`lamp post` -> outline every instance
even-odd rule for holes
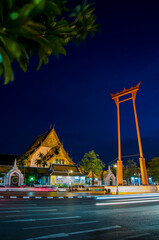
[[[74,172],[72,170],[68,170],[68,189],[69,187],[69,174]]]
[[[24,163],[24,183],[23,183],[25,186],[25,169],[26,165]]]
[[[118,184],[117,171],[117,164],[114,165],[114,166],[116,169],[116,187],[117,185],[116,190],[116,195],[120,194],[119,193],[118,188]]]
[[[138,183],[140,187],[140,173],[138,173]]]

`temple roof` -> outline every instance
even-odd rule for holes
[[[76,175],[76,173],[80,173],[78,174],[82,175],[79,171],[78,167],[76,166],[78,165],[64,165],[52,164],[53,171],[53,175],[55,172],[62,172],[66,173],[67,176],[68,174],[71,175]]]
[[[48,129],[50,130],[41,135],[36,138],[27,150],[24,155],[31,155],[42,145],[45,140],[49,135],[50,134],[52,133],[53,135],[54,140],[55,138],[55,144],[52,144],[52,146],[48,153],[45,156],[45,158],[49,159],[53,157],[54,153],[55,147],[61,147],[59,148],[63,151],[62,152],[66,158],[67,158],[70,163],[74,164],[72,160],[68,155],[60,141],[56,133],[54,128],[52,129]]]
[[[119,92],[118,92],[115,94],[110,93],[110,94],[112,98],[113,99],[117,97],[120,97],[126,95],[135,91],[138,91],[139,89],[140,83],[142,82],[140,82],[134,87],[129,88],[131,89],[125,89],[124,87],[123,91]]]
[[[52,133],[53,139],[55,139],[55,143],[50,146],[51,149],[48,152],[45,156],[44,158],[47,158],[47,160],[51,159],[53,157],[55,149],[55,147],[59,147],[65,157],[70,163],[70,164],[74,164],[72,160],[68,155],[60,141],[56,133],[54,128],[52,129],[48,129],[50,130],[41,135],[36,138],[27,150],[24,155],[31,155],[42,145],[43,145],[44,142],[49,135],[50,134]]]
[[[41,135],[35,138],[35,139],[31,145],[30,146],[25,153],[26,155],[29,154],[29,155],[33,153],[37,148],[38,150],[38,148],[44,141],[51,131],[51,129],[48,129],[50,130]]]
[[[38,170],[38,175],[45,176],[53,175],[64,176],[82,176],[82,175],[79,171],[77,165],[64,165],[52,164],[52,168],[50,172],[50,168],[43,168],[39,167]],[[37,174],[37,168],[35,167],[22,167],[18,166],[19,169],[23,175],[25,171],[25,174]],[[0,173],[4,174],[8,173],[8,172],[13,166],[0,165]]]

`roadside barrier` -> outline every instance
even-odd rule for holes
[[[74,199],[89,198],[94,198],[99,196],[66,196],[60,197],[62,196],[56,197],[51,197],[35,196],[0,196],[0,199],[5,199],[3,198],[8,199]]]

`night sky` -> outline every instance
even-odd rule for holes
[[[90,37],[78,46],[70,43],[67,47],[67,56],[62,56],[58,59],[51,57],[48,65],[43,66],[39,71],[35,70],[38,64],[38,59],[35,57],[31,59],[27,74],[23,72],[15,62],[14,67],[15,81],[5,87],[1,78],[0,91],[0,153],[15,154],[23,154],[35,137],[45,132],[55,123],[55,129],[66,150],[75,163],[80,161],[85,152],[93,150],[100,155],[100,157],[105,163],[109,163],[117,157],[117,115],[115,102],[111,98],[110,94],[134,86],[141,81],[140,89],[137,94],[136,101],[136,105],[144,156],[147,162],[154,157],[159,156],[159,14],[157,5],[146,5],[145,1],[139,1],[145,5],[134,4],[134,1],[128,1],[127,5],[121,1],[108,1],[96,0],[96,12],[101,31],[92,38]],[[121,127],[121,138],[122,156],[139,153],[132,101],[128,101],[120,104]],[[137,161],[136,156],[133,160]],[[127,158],[123,158],[124,162]]]

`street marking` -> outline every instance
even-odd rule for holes
[[[63,233],[59,233],[57,234],[49,235],[40,237],[32,238],[27,239],[25,240],[29,240],[42,239],[55,238],[63,237],[67,237],[70,235]]]
[[[18,211],[20,209],[25,210],[26,208],[26,210],[31,208],[38,209],[49,209],[52,207],[35,207],[37,206],[33,207],[25,207],[26,205],[23,207],[19,207],[15,206],[14,208],[13,207],[9,208],[3,208],[4,210],[13,209],[15,209],[15,207]],[[29,205],[31,204],[27,204],[27,206]],[[9,201],[9,203],[10,203],[10,202]],[[33,203],[33,205],[34,205],[34,204]],[[0,204],[0,206],[1,206],[1,205]]]
[[[3,223],[12,222],[31,222],[35,221],[33,222],[38,221],[43,221],[47,220],[45,221],[52,220],[65,219],[78,218],[82,218],[79,216],[74,216],[70,217],[60,217],[50,218],[46,218],[32,219],[23,219],[19,220],[21,219],[16,220],[2,221]]]
[[[30,213],[26,214],[16,215],[6,215],[1,218],[8,218],[8,217],[12,218],[19,217],[24,217],[29,216],[33,213],[28,214]],[[66,213],[47,213],[47,215],[63,215],[68,214]],[[46,215],[45,213],[43,214],[34,214],[34,216]]]
[[[152,234],[148,233],[143,233],[145,234],[140,234],[132,236],[130,236],[120,239],[121,240],[133,239],[136,238],[150,235]]]
[[[81,222],[73,223],[59,224],[55,225],[41,226],[30,227],[24,228],[23,229],[27,230],[32,229],[45,228],[54,227],[61,226],[65,226],[70,225],[68,226],[73,225],[78,225],[87,224],[96,223],[100,221],[89,221],[87,222]]]
[[[17,198],[17,196],[10,196],[11,199],[13,199]]]
[[[127,204],[142,203],[155,202],[159,202],[159,198],[158,200],[152,200],[138,201],[134,201],[124,202],[120,202],[106,203],[96,203],[95,205],[99,206],[106,205],[118,205]]]
[[[68,237],[72,235],[87,233],[89,233],[99,231],[103,231],[110,230],[114,229],[121,228],[121,226],[116,225],[114,226],[107,227],[101,228],[92,229],[88,230],[90,229],[87,230],[75,232],[65,233],[60,233],[48,235],[38,237],[26,239],[27,240],[33,240],[44,239],[48,239],[60,237]]]
[[[6,213],[20,213],[22,211],[14,210],[12,211],[0,211],[0,213],[3,213],[1,214]]]
[[[116,225],[114,226],[107,227],[94,229],[87,230],[76,232],[69,233],[69,235],[73,235],[78,234],[86,233],[98,231],[102,231],[116,229],[121,228],[121,226]]]
[[[57,211],[57,209],[44,209],[40,210],[42,209],[34,210],[33,209],[29,210],[28,209],[26,210],[22,209],[25,211],[19,210],[15,210],[11,211],[13,210],[9,211],[0,211],[0,213],[16,213],[16,212],[20,213],[24,213],[24,211],[27,212],[48,212]]]
[[[38,211],[43,212],[48,212],[57,211],[57,209],[39,209],[35,210],[31,209],[32,210],[26,210],[26,212],[40,212]]]

